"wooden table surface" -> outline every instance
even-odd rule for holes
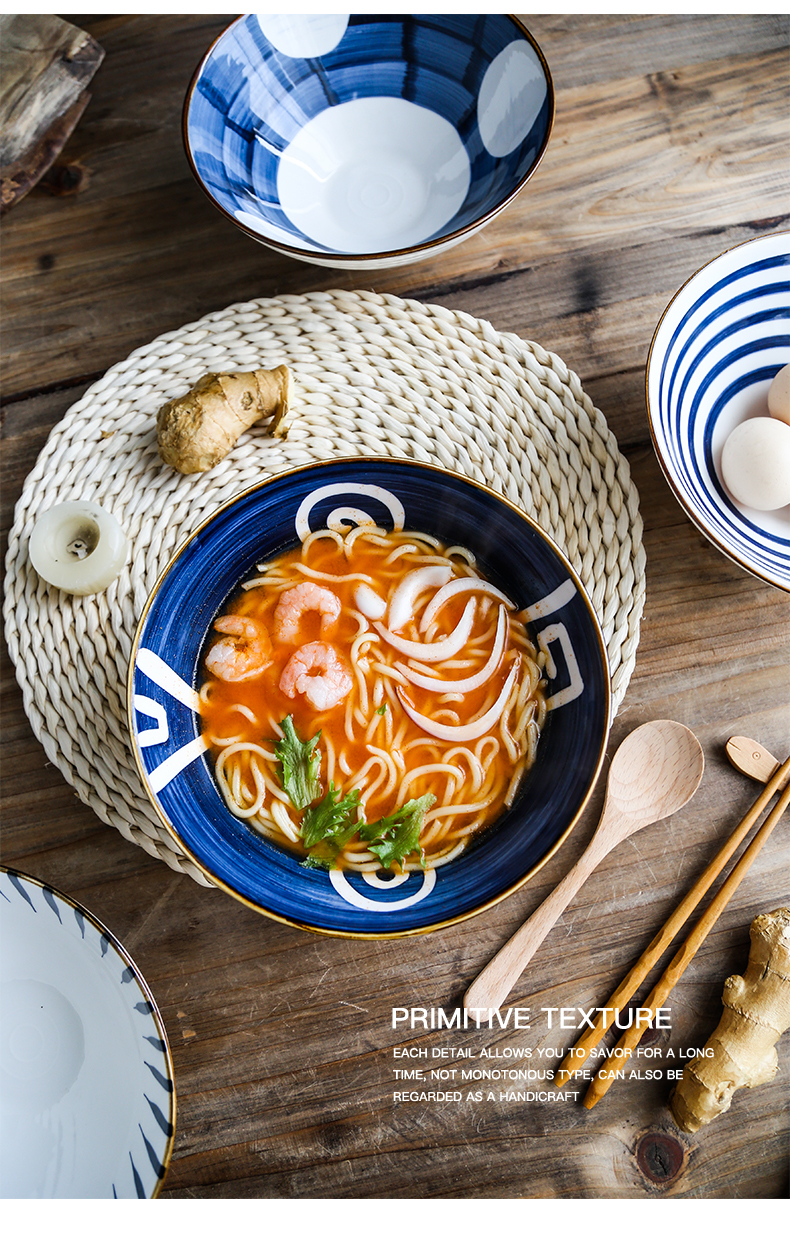
[[[158,335],[240,300],[329,288],[369,288],[463,310],[558,353],[576,373],[617,437],[639,489],[647,560],[647,596],[636,668],[612,731],[610,754],[634,726],[659,716],[690,725],[705,748],[706,775],[692,804],[613,851],[578,894],[515,988],[506,1006],[585,1008],[602,1004],[757,794],[756,787],[728,765],[723,746],[731,734],[751,735],[784,759],[790,752],[790,597],[738,570],[697,532],[671,496],[650,446],[644,401],[644,366],[655,323],[676,289],[705,262],[740,241],[789,227],[788,20],[779,16],[576,16],[525,17],[549,61],[556,87],[556,121],[548,151],[530,186],[488,228],[443,256],[388,272],[335,272],[277,256],[231,227],[206,199],[189,172],[180,136],[181,105],[194,67],[228,16],[71,17],[99,41],[107,55],[91,86],[92,99],[49,180],[16,205],[2,222],[3,363],[3,530],[6,535],[23,482],[54,423],[107,368]],[[271,921],[154,859],[102,822],[76,796],[33,737],[7,655],[3,671],[3,862],[50,883],[85,904],[125,944],[144,974],[163,1013],[174,1058],[178,1105],[174,1152],[162,1195],[171,1198],[773,1198],[787,1196],[790,1040],[780,1042],[778,1080],[737,1096],[732,1109],[694,1137],[678,1133],[667,1110],[667,1076],[621,1080],[591,1112],[576,1100],[500,1100],[501,1084],[484,1084],[480,1103],[401,1102],[396,1048],[446,1048],[492,1051],[525,1048],[564,1051],[577,1037],[539,1016],[530,1030],[414,1031],[391,1027],[392,1007],[456,1008],[471,979],[568,870],[590,838],[602,805],[603,785],[567,843],[530,882],[494,909],[444,931],[402,940],[358,941],[314,936]],[[722,981],[745,966],[750,920],[790,897],[787,822],[782,822],[671,997],[671,1029],[652,1034],[666,1068],[681,1051],[702,1046],[719,1018]]]

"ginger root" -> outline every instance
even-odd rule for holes
[[[755,918],[750,928],[751,944],[748,963],[744,976],[732,976],[725,981],[722,1000],[725,1007],[719,1024],[706,1045],[708,1053],[696,1058],[685,1067],[682,1078],[670,1096],[670,1111],[680,1129],[691,1134],[729,1108],[735,1092],[744,1087],[751,1088],[772,1080],[778,1068],[778,1058],[775,1043],[790,1024],[790,908],[781,908]]]
[[[181,473],[189,474],[207,471],[222,460],[244,431],[257,421],[267,416],[273,417],[268,431],[275,436],[285,436],[287,429],[285,421],[289,408],[291,381],[288,366],[282,365],[274,369],[240,373],[208,373],[187,393],[164,404],[157,414],[157,433],[160,457]]]

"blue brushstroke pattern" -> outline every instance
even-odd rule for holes
[[[148,1140],[141,1125],[137,1125],[143,1139],[150,1162],[158,1178],[161,1179],[164,1175],[164,1167],[157,1157],[155,1152],[151,1144]]]
[[[158,1106],[152,1101],[148,1095],[144,1095],[148,1103],[156,1122],[162,1131],[168,1138],[173,1136],[174,1129],[172,1123],[167,1118]]]
[[[152,1075],[162,1088],[171,1094],[173,1090],[172,1080],[162,1074],[152,1065],[146,1061],[145,1063]]]
[[[43,895],[46,902],[55,914],[62,926],[62,921],[59,908],[58,906],[52,889],[47,886],[43,886]]]
[[[37,913],[36,907],[24,887],[20,881],[20,877],[15,873],[10,871],[8,873],[10,882],[19,894],[30,906]]]
[[[136,1191],[138,1198],[146,1198],[146,1193],[143,1184],[135,1165],[135,1164],[130,1151],[130,1158]]]

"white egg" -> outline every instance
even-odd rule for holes
[[[744,505],[757,510],[775,510],[790,503],[790,425],[770,417],[756,417],[743,422],[734,429],[725,442],[721,459],[721,469],[724,482],[734,498]]]
[[[778,371],[770,385],[768,393],[768,406],[771,416],[780,420],[790,425],[790,363]]]

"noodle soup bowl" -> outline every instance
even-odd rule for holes
[[[556,852],[584,810],[602,768],[611,717],[611,693],[605,645],[596,615],[578,577],[556,545],[520,509],[479,483],[428,464],[382,458],[356,458],[306,466],[260,483],[223,505],[183,543],[159,578],[138,625],[130,664],[128,706],[133,748],[145,789],[170,835],[209,880],[255,910],[294,926],[337,936],[391,937],[434,930],[479,913],[519,888]],[[215,618],[260,563],[296,545],[318,527],[345,528],[371,517],[379,527],[425,533],[474,553],[479,571],[523,611],[532,643],[544,653],[547,711],[535,759],[511,805],[459,855],[443,865],[399,873],[328,870],[304,866],[298,855],[275,844],[229,810],[217,784],[201,729],[199,691],[202,661]]]

